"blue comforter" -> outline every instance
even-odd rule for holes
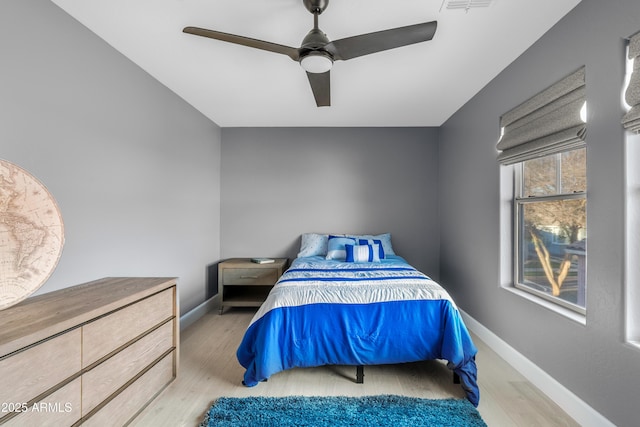
[[[397,256],[390,256],[381,262],[361,264],[325,260],[321,257],[297,258],[275,286],[252,320],[237,351],[238,361],[246,369],[243,384],[252,386],[278,372],[295,367],[312,367],[326,365],[364,365],[401,363],[425,360],[442,359],[448,362],[447,366],[460,376],[462,386],[471,402],[477,406],[479,401],[475,355],[477,351],[453,301],[443,288]]]

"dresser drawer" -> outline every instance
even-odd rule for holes
[[[225,268],[223,271],[223,282],[225,286],[232,285],[274,285],[279,276],[277,268]]]
[[[40,344],[16,353],[0,361],[0,378],[3,385],[0,389],[0,402],[6,403],[13,402],[29,402],[42,393],[48,390],[74,375],[79,374],[81,361],[81,333],[79,328],[45,341]]]
[[[164,321],[174,316],[174,294],[175,288],[170,288],[110,314],[82,327],[83,351],[82,367],[86,368],[108,354],[113,352]]]
[[[176,377],[178,358],[179,337],[177,299],[177,287],[175,278],[153,277],[117,277],[106,278],[32,297],[0,311],[0,402],[4,405],[0,414],[0,426],[78,426],[88,419],[98,426],[123,426]]]
[[[135,342],[118,353],[83,374],[82,379],[82,417],[86,416],[98,405],[130,380],[138,375],[167,351],[173,349],[173,337],[174,321],[166,323],[159,328]]]
[[[112,400],[107,403],[101,410],[82,423],[83,427],[87,427],[94,426],[98,427],[111,426],[121,426],[125,425],[135,416],[172,381],[175,376],[174,364],[175,365],[176,350],[166,356],[141,376]]]
[[[41,401],[26,406],[24,411],[2,425],[4,427],[46,426],[71,426],[81,418],[81,379],[77,378],[53,393],[47,396]]]

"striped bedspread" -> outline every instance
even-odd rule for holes
[[[479,399],[475,358],[476,350],[454,302],[444,288],[397,256],[390,256],[379,263],[349,263],[325,260],[321,257],[297,258],[279,280],[252,320],[237,351],[238,360],[246,370],[243,383],[250,387],[284,369],[328,365],[367,365],[412,362],[423,360],[442,359],[448,361],[448,367],[458,374],[470,401],[477,406]]]

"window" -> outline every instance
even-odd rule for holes
[[[586,306],[586,261],[587,257],[586,184],[586,147],[528,160],[515,164],[514,209],[514,281],[515,287],[584,314]]]
[[[500,116],[501,137],[496,147],[499,152],[497,160],[501,165],[501,281],[503,287],[580,322],[586,320],[586,265],[587,240],[586,223],[586,127],[587,119],[585,71],[583,66]]]

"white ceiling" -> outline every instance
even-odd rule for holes
[[[577,4],[581,0],[495,0],[490,7],[469,9],[447,9],[442,0],[332,0],[324,13],[320,15],[319,26],[331,40],[418,23],[438,20],[438,30],[431,41],[335,63],[331,73],[331,107],[317,108],[306,75],[299,65],[286,56],[182,33],[184,26],[196,26],[264,40],[299,48],[302,39],[313,26],[313,17],[299,0],[51,0],[208,117],[221,127],[294,126],[439,126]]]

